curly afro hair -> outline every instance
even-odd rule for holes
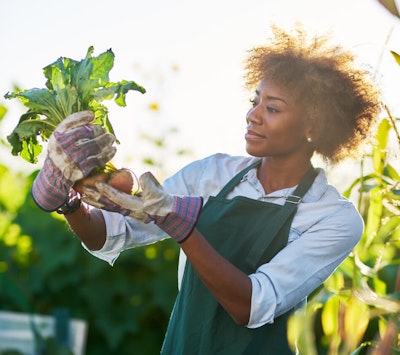
[[[354,54],[340,46],[329,44],[330,36],[326,34],[308,38],[302,26],[298,24],[292,33],[272,25],[272,31],[273,35],[267,45],[256,47],[251,50],[245,62],[245,83],[247,88],[254,90],[262,79],[267,79],[290,90],[293,94],[295,100],[300,100],[304,108],[303,117],[312,123],[313,131],[312,135],[314,151],[319,154],[330,163],[335,164],[348,157],[355,157],[360,151],[360,146],[370,134],[371,128],[375,126],[382,108],[380,93],[370,76],[368,71],[357,67]]]

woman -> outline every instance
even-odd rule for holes
[[[78,237],[92,254],[113,264],[123,250],[172,237],[180,244],[179,291],[162,349],[162,354],[291,354],[286,337],[286,320],[293,310],[303,304],[308,294],[324,282],[335,269],[348,255],[359,240],[363,230],[363,221],[351,202],[342,197],[336,189],[328,184],[323,169],[312,167],[311,160],[314,153],[320,154],[327,162],[335,163],[354,155],[373,127],[380,109],[379,95],[367,72],[356,67],[353,55],[340,47],[330,45],[326,37],[307,38],[303,30],[297,28],[294,34],[273,27],[273,36],[267,45],[252,49],[246,63],[246,84],[255,92],[247,116],[246,147],[248,158],[216,154],[188,165],[160,185],[150,172],[141,176],[140,181],[143,192],[138,196],[130,196],[101,183],[84,190],[84,204],[72,188],[75,182],[88,174],[93,167],[102,165],[114,155],[113,138],[91,122],[93,114],[86,112],[78,113],[64,121],[50,140],[47,159],[32,188],[33,198],[42,209],[49,211],[59,208]]]

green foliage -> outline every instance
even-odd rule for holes
[[[370,155],[365,158],[371,160],[372,170],[369,174],[363,174],[353,182],[345,194],[348,198],[354,191],[360,195],[358,208],[363,217],[365,224],[364,234],[352,253],[319,290],[313,294],[305,312],[291,318],[289,330],[289,337],[292,344],[297,342],[302,354],[323,354],[336,355],[363,354],[367,353],[385,355],[400,353],[398,334],[400,323],[400,275],[399,271],[400,257],[399,249],[400,245],[400,176],[388,159],[390,136],[393,132],[399,146],[400,142],[395,120],[390,116],[381,121],[376,136],[376,142]]]
[[[64,220],[56,214],[48,214],[38,209],[30,197],[29,191],[34,175],[27,177],[17,176],[0,164],[0,302],[3,310],[45,314],[51,314],[55,308],[64,307],[70,309],[71,317],[86,320],[89,326],[87,345],[87,354],[99,355],[104,354],[154,354],[159,352],[173,303],[177,292],[176,275],[178,248],[171,240],[124,252],[113,267],[86,252],[68,228]]]
[[[5,106],[0,104],[0,123],[6,114],[7,112],[7,110]]]
[[[114,64],[114,53],[110,49],[96,57],[92,56],[94,48],[89,46],[85,59],[78,61],[63,56],[43,69],[46,80],[46,88],[34,88],[22,91],[18,90],[14,92],[5,94],[5,98],[9,99],[18,98],[29,110],[21,116],[14,130],[7,138],[12,146],[12,155],[19,155],[30,163],[37,163],[37,158],[43,150],[38,140],[38,136],[44,141],[48,139],[55,128],[63,119],[75,112],[86,110],[92,110],[95,114],[95,122],[101,124],[110,132],[115,133],[108,117],[108,109],[101,101],[114,99],[115,103],[120,106],[126,106],[125,96],[128,91],[133,90],[145,93],[145,89],[134,82],[125,80],[115,83],[109,81],[109,73]]]

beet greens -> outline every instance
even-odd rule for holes
[[[126,106],[125,96],[131,89],[145,94],[145,89],[134,82],[125,80],[114,83],[109,81],[109,73],[114,64],[114,53],[110,49],[96,57],[92,56],[94,49],[91,45],[88,50],[85,58],[80,61],[65,57],[61,57],[43,69],[44,76],[47,80],[45,84],[46,88],[36,88],[8,93],[3,97],[10,99],[17,98],[28,108],[27,112],[22,114],[17,125],[7,138],[12,147],[12,155],[19,155],[30,163],[37,163],[38,157],[42,151],[41,141],[46,142],[58,124],[65,118],[73,113],[85,110],[92,110],[95,115],[95,122],[100,124],[109,132],[114,134],[113,128],[108,118],[108,108],[101,103],[105,100],[114,100],[117,105]]]

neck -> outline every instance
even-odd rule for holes
[[[311,166],[310,160],[290,162],[277,162],[275,159],[263,158],[261,165],[259,166],[257,175],[264,189],[267,194],[284,188],[289,188],[295,186],[300,182]]]

